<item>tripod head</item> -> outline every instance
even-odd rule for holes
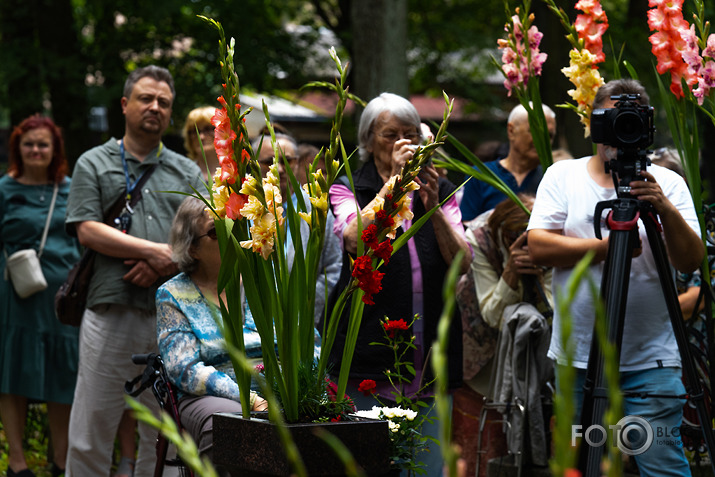
[[[648,154],[649,150],[626,150],[618,148],[617,157],[604,164],[605,172],[610,172],[613,179],[614,187],[619,198],[631,198],[630,194],[631,188],[629,184],[640,177],[640,172],[646,170],[647,166],[651,164]]]

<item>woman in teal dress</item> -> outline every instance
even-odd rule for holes
[[[68,167],[61,132],[51,119],[36,114],[24,120],[11,133],[9,145],[10,159],[7,174],[0,178],[0,248],[4,249],[0,256],[0,273],[4,274],[0,282],[0,417],[9,446],[7,476],[33,477],[34,473],[26,467],[22,440],[29,402],[46,402],[53,449],[53,475],[60,475],[65,467],[68,422],[76,379],[78,355],[78,328],[60,324],[54,314],[53,302],[55,293],[67,276],[69,270],[79,258],[79,246],[75,239],[67,235],[64,228],[65,211],[70,182],[67,176]],[[23,299],[18,296],[6,274],[6,257],[21,249],[38,249],[56,185],[58,190],[45,246],[40,259],[42,270],[48,285],[47,289]]]

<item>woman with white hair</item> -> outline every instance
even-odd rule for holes
[[[436,338],[437,326],[443,308],[442,289],[445,274],[458,251],[463,250],[462,271],[468,270],[472,252],[466,242],[459,207],[452,196],[431,217],[403,248],[396,252],[388,263],[379,269],[385,274],[382,280],[382,291],[374,296],[374,305],[366,305],[364,311],[351,368],[349,393],[359,407],[369,408],[377,403],[364,401],[356,390],[361,380],[370,379],[377,382],[377,394],[388,400],[392,398],[392,387],[383,372],[394,367],[393,349],[380,346],[370,346],[371,342],[383,341],[381,321],[386,316],[393,320],[404,319],[408,324],[416,313],[421,317],[408,332],[414,335],[416,348],[407,352],[403,360],[413,362],[416,373],[411,383],[405,387],[405,394],[412,395],[433,378],[428,360],[431,345]],[[408,100],[390,93],[383,93],[369,102],[362,114],[359,125],[359,151],[363,166],[353,173],[355,195],[345,180],[339,179],[330,189],[331,206],[335,217],[334,231],[340,237],[344,252],[341,278],[331,296],[330,309],[351,278],[351,257],[355,256],[358,242],[357,209],[364,210],[378,197],[384,198],[387,192],[386,183],[390,177],[399,174],[405,162],[415,154],[415,146],[422,142],[421,122],[417,111]],[[413,196],[411,205],[415,221],[455,191],[455,186],[440,176],[431,164],[424,167],[416,180],[420,188]],[[450,385],[456,387],[461,384],[462,357],[461,352],[461,323],[454,319],[450,333],[449,364]],[[333,369],[339,369],[349,320],[342,318],[331,355]],[[418,455],[416,459],[426,461],[431,457],[439,457],[439,449]],[[396,234],[401,234],[411,226],[411,221],[406,221]],[[362,218],[362,227],[366,228],[372,221]],[[428,468],[436,467],[441,472],[439,460]]]

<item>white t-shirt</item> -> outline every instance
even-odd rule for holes
[[[652,253],[643,224],[639,219],[639,233],[643,248],[642,254],[632,260],[628,292],[621,353],[621,371],[641,370],[662,366],[680,366],[680,357]],[[597,202],[617,198],[614,188],[603,188],[592,179],[587,170],[588,157],[557,162],[547,169],[538,189],[528,229],[561,229],[566,237],[595,238],[593,218]],[[575,346],[574,367],[586,369],[594,327],[594,306],[588,281],[583,280],[571,306],[573,320],[571,343]],[[662,189],[665,195],[680,212],[690,227],[700,235],[700,229],[690,193],[683,179],[676,172],[653,164],[648,169]],[[561,364],[566,364],[564,350],[561,345],[561,319],[556,304],[553,324],[553,331],[548,356]],[[557,304],[571,272],[572,268],[553,268],[553,290]],[[604,262],[590,266],[590,276],[599,291]],[[608,236],[609,232],[605,225],[608,210],[604,210],[601,220],[602,237]]]

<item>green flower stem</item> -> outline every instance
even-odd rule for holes
[[[455,296],[456,283],[459,273],[459,268],[464,252],[460,250],[453,261],[448,271],[443,290],[444,307],[438,324],[437,335],[437,340],[433,345],[432,365],[435,378],[435,397],[436,409],[440,425],[439,437],[442,455],[450,477],[457,476],[457,463],[458,453],[451,441],[452,430],[451,425],[450,401],[448,395],[448,360],[449,334],[455,306]]]
[[[566,38],[567,38],[573,47],[580,51],[584,48],[584,41],[578,37],[578,33],[568,16],[562,8],[557,6],[553,0],[542,0],[552,12],[556,15],[560,22],[567,32]]]
[[[557,382],[557,389],[554,398],[555,429],[553,433],[554,453],[549,465],[554,476],[563,476],[567,469],[575,468],[576,462],[576,448],[571,445],[572,424],[574,423],[575,409],[573,386],[576,376],[576,371],[573,365],[573,359],[575,352],[574,345],[571,339],[573,324],[573,316],[571,312],[571,306],[581,283],[587,275],[595,252],[590,250],[575,266],[559,299],[557,304],[561,321],[561,345],[565,352],[566,366],[556,366]]]
[[[704,247],[708,247],[707,228],[705,216],[705,207],[703,200],[702,182],[700,172],[700,152],[697,110],[705,110],[702,107],[698,108],[697,101],[688,88],[684,86],[685,98],[679,100],[665,88],[661,77],[653,66],[662,104],[666,112],[666,117],[671,134],[685,171],[687,181],[697,215]],[[703,283],[711,283],[711,274],[707,254],[704,255],[700,268]]]
[[[136,400],[126,395],[125,400],[134,412],[136,419],[156,429],[170,442],[176,446],[178,455],[186,465],[190,467],[195,474],[202,477],[219,477],[209,459],[205,457],[201,458],[197,447],[190,435],[185,430],[182,434],[178,429],[174,420],[169,414],[162,410],[158,419],[151,410]]]

